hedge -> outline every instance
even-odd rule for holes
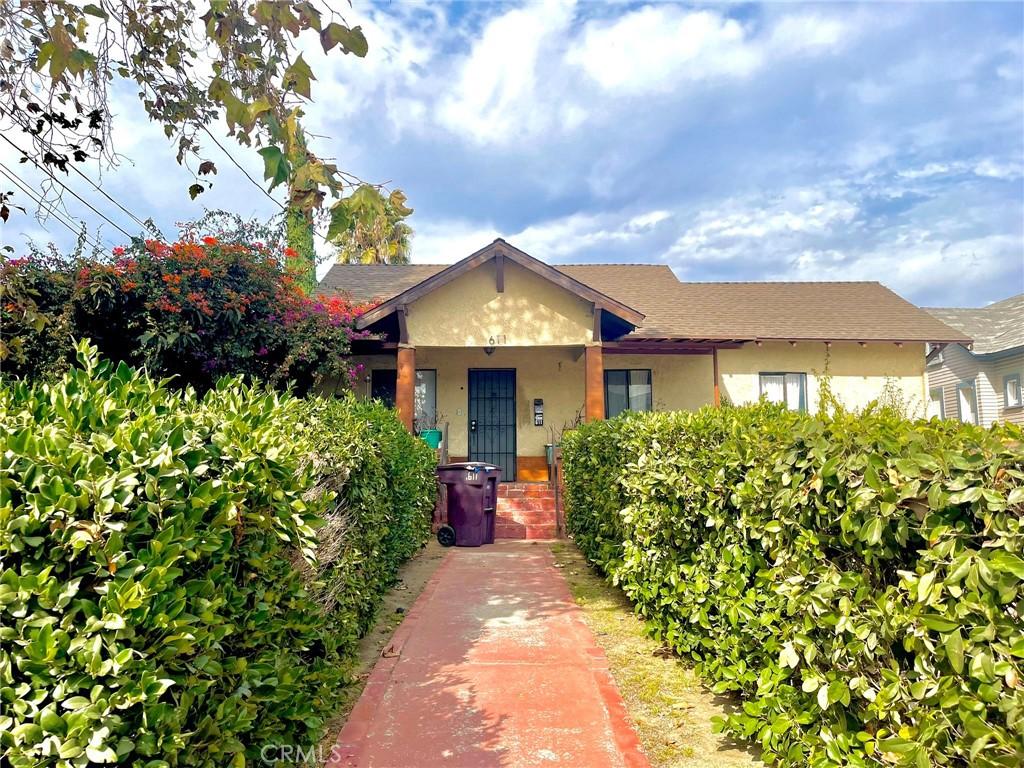
[[[397,568],[425,539],[434,497],[428,449],[402,430],[393,412],[353,401],[305,401],[225,378],[202,397],[174,390],[124,365],[114,368],[83,344],[79,351],[81,365],[50,384],[0,383],[0,430],[4,445],[0,467],[0,762],[14,766],[117,764],[144,767],[254,765],[264,744],[314,746],[346,683],[346,663]],[[331,531],[329,546],[317,541]]]
[[[1024,688],[1022,684],[1024,584],[1024,435],[1012,424],[989,429],[936,420],[912,422],[884,413],[817,417],[761,406],[633,415],[583,426],[563,439],[568,528],[587,558],[623,589],[658,639],[689,660],[716,692],[737,691],[743,706],[717,722],[729,735],[758,742],[767,760],[784,766],[1019,766],[1024,764]]]

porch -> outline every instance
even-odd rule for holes
[[[415,432],[433,428],[443,430],[447,461],[487,461],[503,468],[503,482],[548,482],[551,478],[548,447],[559,444],[562,432],[586,421],[613,416],[623,410],[691,410],[717,401],[715,348],[662,342],[657,353],[638,354],[607,342],[582,345],[511,347],[416,347],[404,344],[353,358],[364,367],[356,392],[394,404],[407,427]]]

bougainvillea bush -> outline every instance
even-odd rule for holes
[[[46,383],[3,378],[0,391],[0,764],[19,767],[104,765],[217,767],[258,763],[263,745],[314,745],[344,689],[349,658],[384,588],[393,581],[398,567],[428,536],[434,488],[427,446],[403,430],[393,411],[346,398],[328,403],[315,397],[304,400],[227,377],[199,398],[192,390],[174,390],[127,366],[102,363],[84,343],[78,349],[82,366]],[[317,445],[343,446],[325,462]],[[329,542],[318,537],[334,527]]]
[[[3,294],[0,304],[0,359],[7,374],[35,377],[62,372],[73,362],[76,339],[89,338],[106,358],[146,368],[157,376],[173,376],[173,385],[208,389],[225,373],[253,376],[304,393],[326,380],[341,381],[354,374],[346,358],[353,340],[364,334],[354,329],[354,320],[365,308],[336,297],[308,297],[285,265],[288,253],[276,254],[259,244],[222,243],[208,236],[194,242],[138,241],[127,248],[115,248],[110,258],[60,259],[40,254],[1,262],[0,272]]]
[[[658,638],[695,665],[714,690],[739,692],[743,706],[719,724],[731,734],[759,742],[767,759],[785,766],[1024,766],[1024,435],[1012,424],[989,429],[938,420],[911,422],[884,412],[819,418],[763,406],[635,415],[585,425],[563,439],[568,526],[585,555],[626,592]]]

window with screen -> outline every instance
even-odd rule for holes
[[[649,411],[653,410],[652,387],[652,375],[650,369],[605,370],[605,393],[606,417],[611,418],[627,410],[636,411]]]
[[[1022,400],[1021,377],[1019,374],[1012,374],[1004,377],[1004,407],[1011,408],[1022,406]]]

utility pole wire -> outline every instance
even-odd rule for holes
[[[143,228],[148,228],[147,224],[104,190],[89,177],[82,172],[73,163],[69,167],[74,171],[105,197],[119,208]],[[6,135],[0,134],[1,138],[27,158],[38,168],[39,166],[26,151],[9,139]],[[52,145],[47,146],[52,150]]]
[[[203,130],[228,159],[242,172],[245,177],[284,212],[288,212],[288,207],[272,196],[263,185],[256,181],[251,175],[230,153],[204,125]],[[331,241],[317,231],[315,226],[311,224],[311,228],[314,235],[319,238],[327,245],[334,245]]]
[[[76,236],[80,236],[83,228],[76,228],[58,212],[54,205],[48,203],[34,193],[26,182],[4,164],[0,162],[0,173],[6,177],[19,188],[21,192],[34,201],[39,207],[47,212],[47,216],[51,216]],[[107,248],[98,238],[91,242],[86,237],[86,242],[101,251]]]
[[[37,168],[48,175],[52,180],[89,208],[97,215],[106,221],[112,226],[124,234],[129,240],[133,238],[131,234],[96,208],[90,203],[71,188],[62,182],[48,170],[39,165],[36,161],[29,157],[29,161],[33,163]],[[9,142],[5,135],[3,138]]]

